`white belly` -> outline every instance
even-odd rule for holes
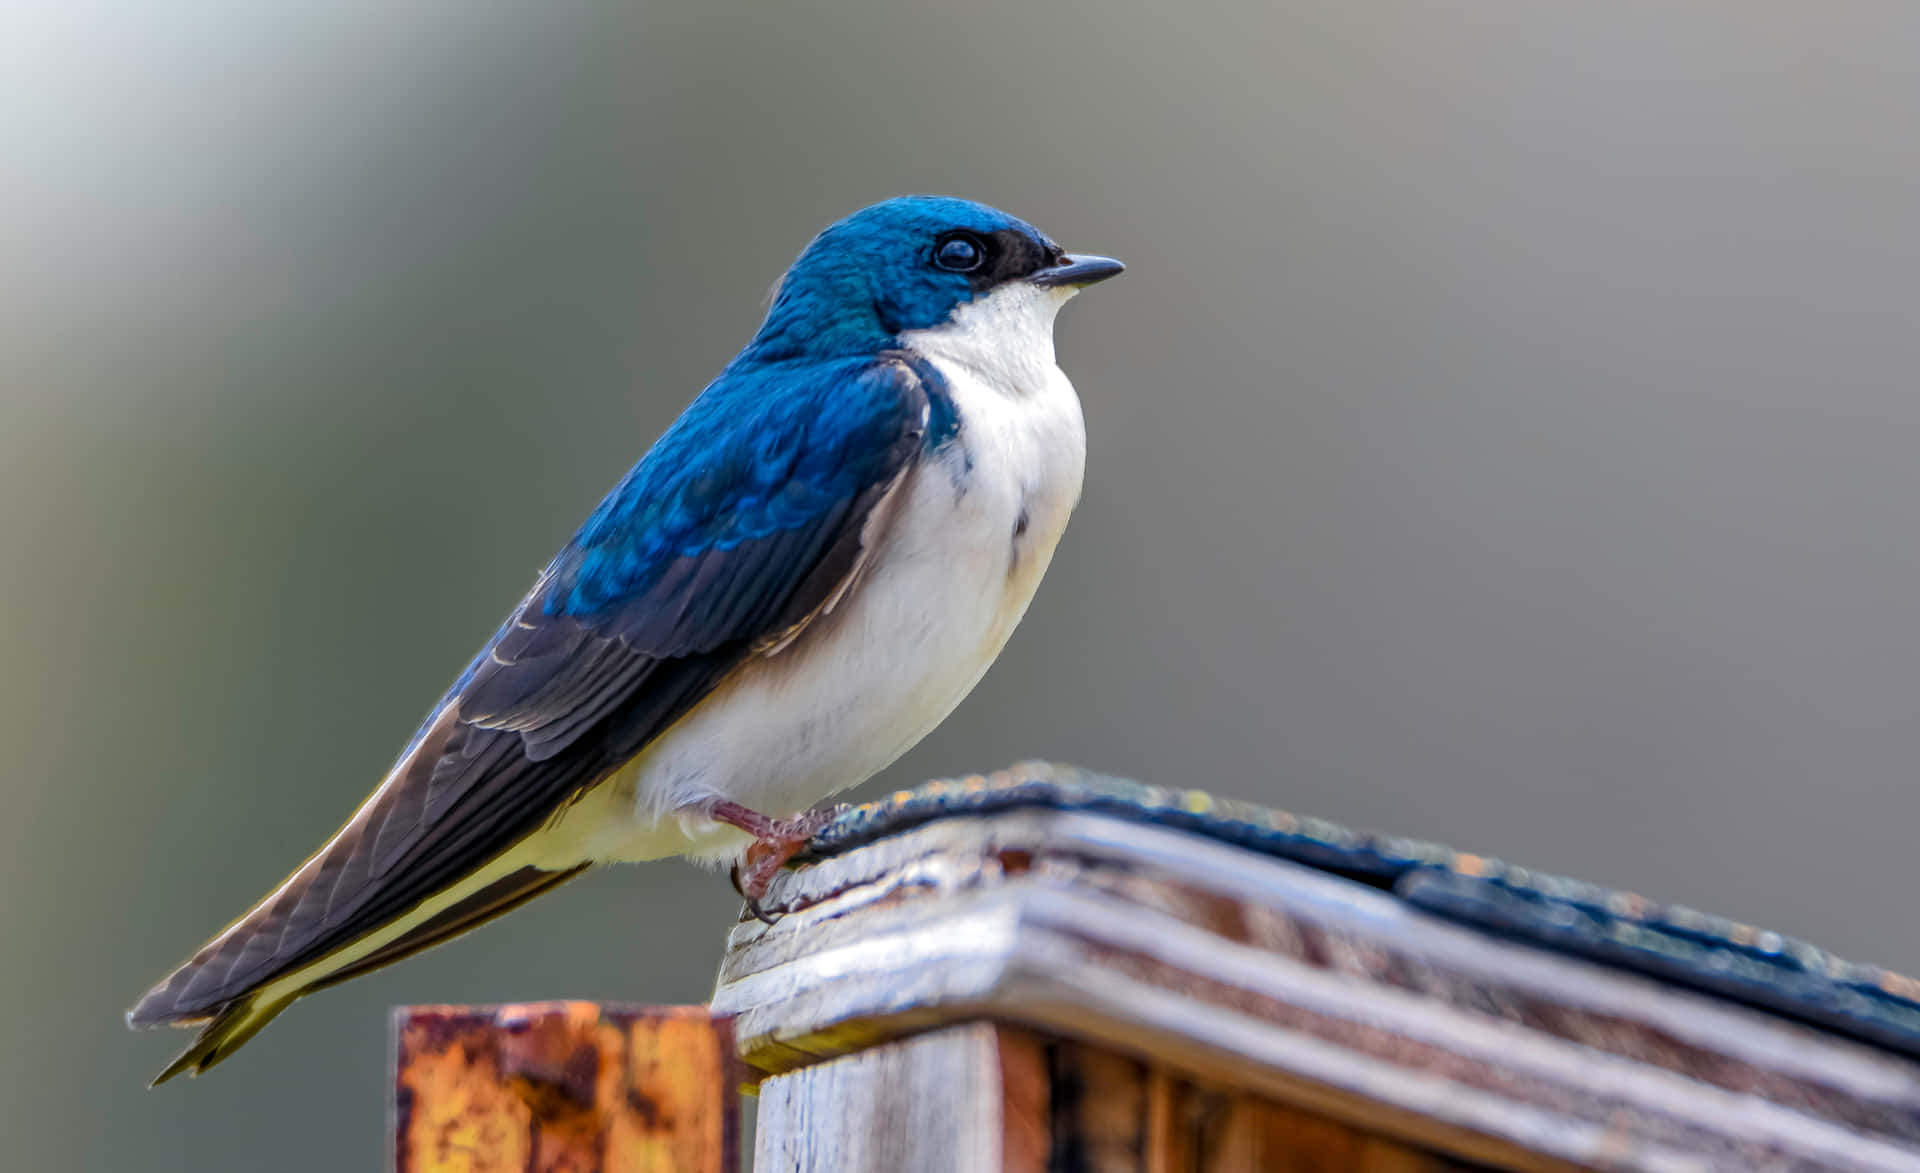
[[[711,859],[731,856],[745,842],[740,833],[699,816],[692,807],[722,797],[775,817],[797,813],[885,768],[939,724],[972,689],[1002,649],[1034,595],[1080,493],[1085,441],[1079,401],[1048,350],[1045,370],[1030,373],[1038,385],[1014,395],[996,389],[966,367],[929,355],[947,376],[962,423],[957,438],[910,473],[900,503],[864,576],[833,613],[818,620],[784,651],[745,667],[620,772],[573,807],[545,839],[560,863],[563,859],[636,860],[679,854]]]

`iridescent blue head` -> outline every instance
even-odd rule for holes
[[[824,230],[803,251],[782,280],[764,325],[741,358],[761,361],[853,354],[884,349],[903,332],[933,328],[950,319],[956,309],[1013,281],[1059,287],[1091,284],[1122,271],[1118,261],[1068,254],[1034,226],[988,206],[958,198],[918,195],[895,198],[863,209]]]

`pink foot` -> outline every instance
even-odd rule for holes
[[[731,873],[734,886],[757,919],[771,925],[776,918],[769,916],[761,903],[774,876],[796,855],[845,807],[816,808],[786,819],[773,819],[734,802],[723,800],[712,804],[707,813],[717,821],[739,828],[754,837],[742,862],[734,866]]]

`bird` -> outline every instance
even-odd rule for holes
[[[732,872],[750,908],[823,823],[822,801],[879,773],[940,724],[981,679],[1025,614],[1081,494],[1086,445],[1082,404],[1054,355],[1055,314],[1079,290],[1123,272],[1119,260],[1067,252],[1031,224],[979,202],[928,195],[896,197],[862,209],[819,232],[782,276],[758,331],[599,503],[427,716],[376,789],[293,874],[146,993],[125,1015],[130,1027],[199,1027],[198,1036],[153,1082],[200,1073],[227,1058],[295,1000],[461,935],[597,865],[681,856]]]

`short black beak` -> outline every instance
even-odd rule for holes
[[[1119,260],[1092,255],[1064,254],[1055,265],[1035,271],[1028,279],[1034,284],[1047,287],[1071,286],[1080,287],[1091,285],[1118,275],[1126,269]]]

